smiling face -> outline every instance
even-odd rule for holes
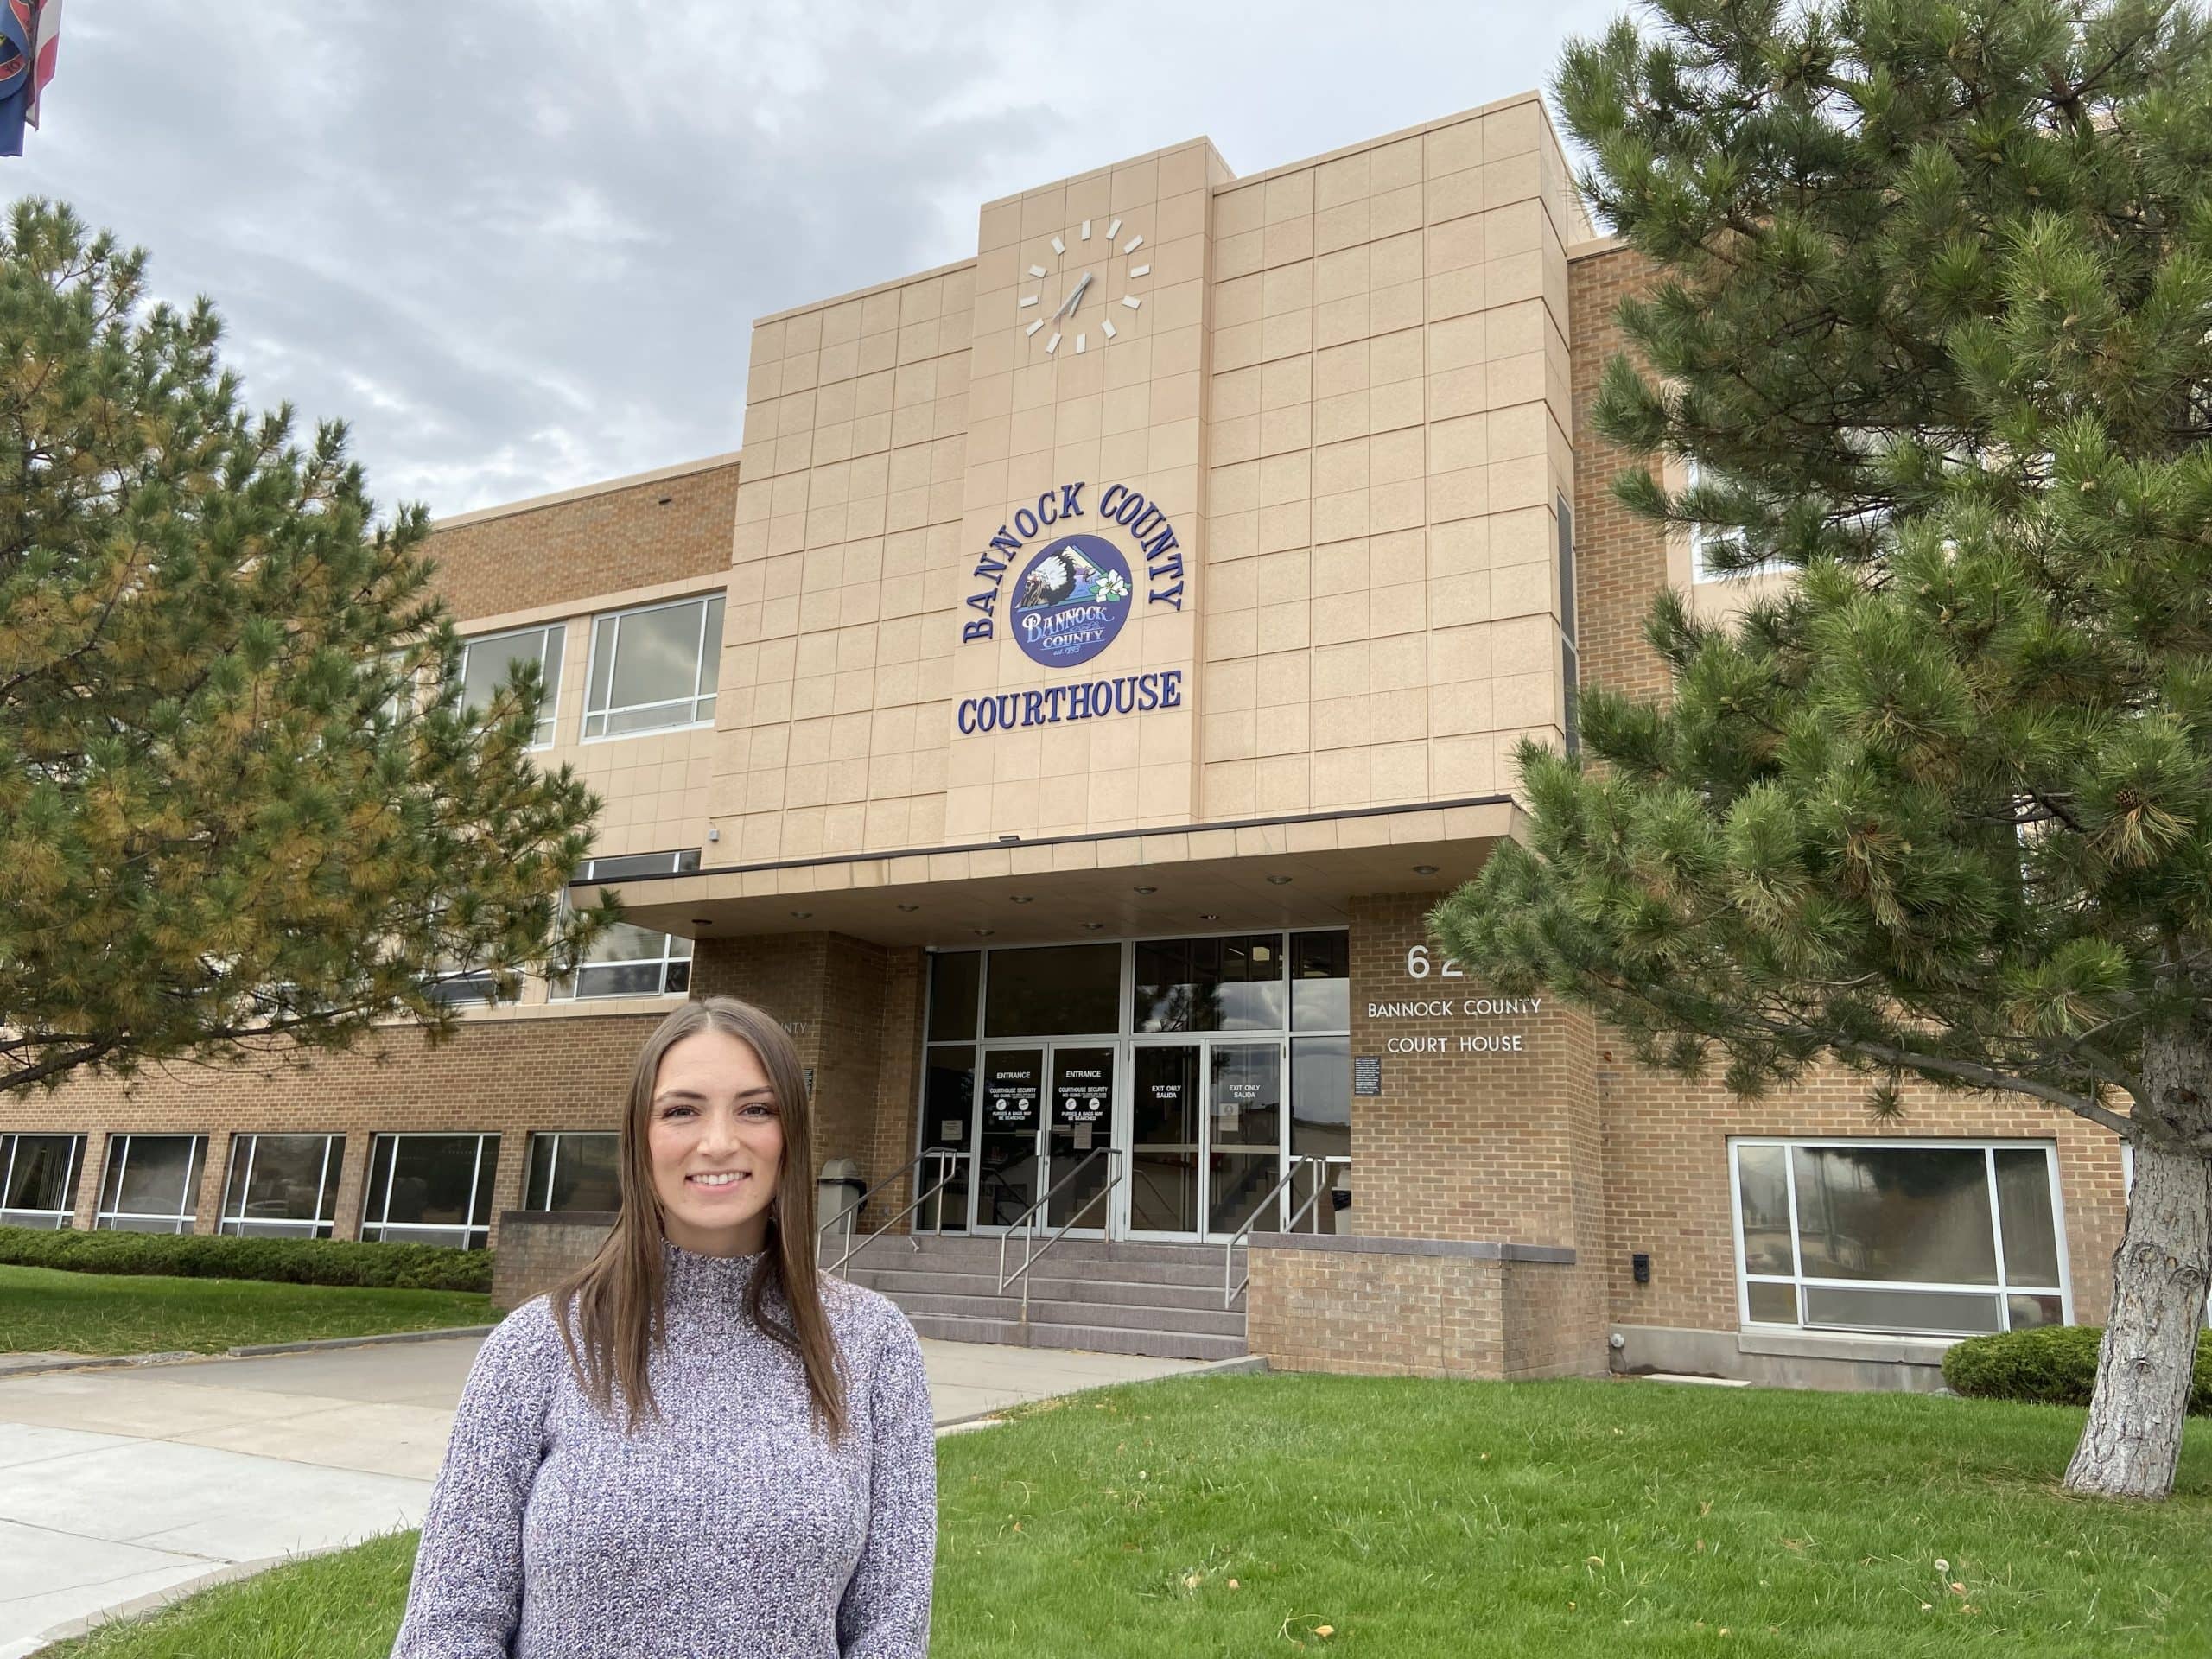
[[[665,1236],[678,1248],[714,1255],[748,1254],[763,1249],[783,1156],[785,1137],[774,1089],[755,1049],[740,1039],[710,1027],[670,1046],[658,1067],[648,1116],[648,1151],[654,1187],[664,1208]]]

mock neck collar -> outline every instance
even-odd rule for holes
[[[662,1259],[667,1282],[672,1287],[708,1290],[744,1288],[766,1257],[766,1250],[728,1255],[707,1255],[680,1247],[663,1236]]]

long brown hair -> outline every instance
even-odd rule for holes
[[[840,1363],[822,1300],[815,1256],[817,1205],[812,1179],[811,1107],[798,1051],[781,1023],[750,1003],[719,995],[687,1002],[670,1013],[645,1042],[636,1062],[620,1147],[620,1206],[614,1227],[592,1261],[554,1289],[550,1300],[571,1364],[588,1399],[610,1415],[617,1382],[627,1405],[627,1427],[633,1430],[646,1411],[661,1415],[647,1380],[650,1350],[664,1333],[664,1208],[653,1184],[648,1135],[652,1096],[663,1058],[673,1045],[703,1030],[719,1030],[747,1044],[758,1056],[774,1092],[782,1129],[782,1150],[761,1268],[751,1276],[744,1304],[755,1327],[802,1359],[815,1418],[836,1441],[847,1426]],[[788,1326],[763,1312],[769,1289],[779,1290],[789,1316]]]

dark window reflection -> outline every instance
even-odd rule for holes
[[[982,960],[981,951],[931,954],[927,1034],[931,1040],[971,1040],[975,1035],[976,1004]]]
[[[1980,1285],[1998,1283],[1986,1166],[1980,1149],[1827,1146],[1793,1148],[1802,1271],[1808,1277]]]
[[[1351,1095],[1349,1037],[1296,1038],[1292,1044],[1293,1084],[1290,1152],[1294,1155],[1348,1157],[1351,1152],[1350,1131]]]
[[[1224,938],[1140,942],[1135,947],[1135,1030],[1141,1032],[1282,1030],[1285,1025],[1286,1002],[1281,935],[1270,933]]]
[[[1350,1023],[1349,933],[1339,931],[1292,935],[1289,942],[1294,1023],[1294,1029],[1325,1031],[1347,1029]]]
[[[1117,943],[992,951],[985,992],[987,1034],[992,1037],[1111,1033],[1119,1028],[1121,947]]]

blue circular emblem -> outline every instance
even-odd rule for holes
[[[1103,651],[1119,633],[1131,607],[1132,585],[1128,566],[1123,556],[1101,537],[1077,533],[1056,540],[1027,563],[1015,585],[1012,614],[1019,645],[1033,660],[1049,668],[1085,664]]]

